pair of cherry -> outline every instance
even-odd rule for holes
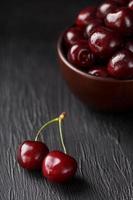
[[[38,170],[42,169],[43,176],[49,180],[55,182],[59,183],[68,181],[69,180],[75,175],[77,168],[77,163],[75,159],[69,155],[67,153],[64,143],[62,129],[62,122],[66,114],[67,113],[62,113],[60,116],[49,121],[42,126],[37,133],[35,140],[36,141],[25,141],[21,144],[19,146],[17,153],[17,159],[21,167],[22,167],[28,170]],[[52,151],[49,151],[48,147],[42,142],[37,139],[45,128],[54,123],[58,123],[59,127],[60,137],[62,145],[64,152],[63,152],[56,150]]]

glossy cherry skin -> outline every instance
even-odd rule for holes
[[[89,23],[86,28],[85,34],[88,39],[90,37],[97,27],[104,25],[103,24],[102,20],[98,19],[93,19],[89,21]]]
[[[105,78],[109,76],[108,72],[106,67],[94,67],[94,68],[89,70],[88,73],[89,74],[93,76]]]
[[[133,11],[133,0],[131,0],[129,3],[128,7]]]
[[[75,159],[67,154],[62,153],[64,152],[56,151],[51,151],[53,152],[49,152],[49,153],[45,158],[42,165],[42,170],[44,177],[45,177],[50,181],[58,183],[61,183],[69,181],[75,174],[77,170],[77,163]]]
[[[127,49],[133,53],[133,40],[129,40],[126,44],[125,48],[126,46],[126,50]]]
[[[100,27],[95,30],[95,31],[91,36],[89,40],[89,45],[91,50],[94,54],[95,55],[96,55],[102,58],[107,58],[111,56],[119,47],[121,44],[121,40],[119,36],[114,32],[110,30],[103,27]]]
[[[21,167],[26,168],[24,169],[32,170],[41,169],[42,163],[44,158],[48,153],[49,151],[47,147],[44,143],[37,141],[24,141],[19,147],[17,153],[17,159]]]
[[[113,56],[109,62],[108,67],[108,73],[113,77],[119,79],[128,79],[133,77],[133,53],[127,50],[124,50],[120,51]]]
[[[114,3],[114,2],[121,6],[127,5],[129,1],[130,0],[106,0],[109,2]]]
[[[106,17],[105,22],[106,26],[114,30],[115,30],[124,35],[131,35],[133,32],[133,13],[129,8],[123,7],[125,8],[121,8],[115,12],[111,13],[109,13]]]
[[[64,34],[64,42],[67,47],[71,47],[73,45],[78,41],[82,39],[83,39],[83,33],[81,29],[77,27],[72,27],[67,30],[66,31]]]
[[[86,27],[88,24],[91,18],[92,19],[95,17],[96,13],[96,8],[92,6],[90,6],[80,11],[79,15],[77,17],[76,21],[76,25],[82,28]]]
[[[97,17],[103,19],[105,18],[108,13],[113,12],[117,9],[117,5],[115,3],[105,2],[103,3],[99,6],[99,7],[97,11]]]
[[[78,67],[82,67],[82,69],[88,68],[94,61],[94,57],[92,53],[89,48],[88,42],[84,40],[82,41],[80,41],[76,43],[76,44],[71,47],[68,53],[68,61],[72,64]]]

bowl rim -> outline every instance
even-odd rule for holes
[[[68,62],[66,58],[63,53],[62,48],[63,36],[65,32],[65,31],[61,33],[58,39],[57,44],[57,50],[58,54],[61,59],[69,68],[82,76],[83,76],[90,79],[95,80],[107,82],[122,83],[126,83],[133,82],[133,80],[129,79],[122,80],[118,79],[116,79],[109,77],[103,77],[105,78],[101,77],[93,76],[86,73],[75,67],[75,66]]]

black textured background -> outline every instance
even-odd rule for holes
[[[133,172],[133,113],[114,114],[100,113],[91,110],[86,106],[79,102],[71,93],[67,87],[61,76],[56,59],[56,44],[59,33],[67,26],[73,23],[76,13],[83,7],[89,4],[91,1],[61,0],[30,0],[20,1],[2,1],[0,7],[0,200],[133,200],[132,174]],[[38,173],[29,173],[19,167],[16,161],[16,149],[19,143],[26,139],[30,139],[34,138],[36,129],[44,122],[63,111],[69,112],[69,116],[66,120],[64,126],[64,138],[68,152],[77,159],[79,168],[77,175],[71,183],[64,185],[56,185],[48,182]],[[52,126],[41,138],[48,144],[51,149],[61,149],[60,141],[56,127]]]

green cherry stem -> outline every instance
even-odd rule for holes
[[[62,130],[62,122],[64,119],[66,115],[66,113],[62,113],[59,117],[59,129],[61,142],[63,149],[65,154],[67,154],[66,148],[64,142]]]
[[[38,139],[43,130],[50,125],[54,123],[59,121],[59,118],[55,118],[51,120],[46,123],[39,129],[35,138],[35,141],[38,141]]]
[[[59,129],[60,137],[62,146],[65,154],[67,153],[66,148],[64,142],[62,130],[62,122],[64,119],[66,115],[66,114],[64,111],[63,113],[58,116],[60,117],[57,117],[49,121],[42,126],[38,131],[35,138],[35,141],[38,141],[38,139],[43,130],[47,127],[54,123],[57,123],[58,121]]]

